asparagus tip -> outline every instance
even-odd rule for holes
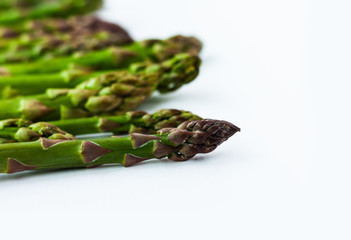
[[[169,156],[170,160],[181,161],[187,160],[199,153],[207,153],[211,152],[215,149],[221,144],[241,129],[227,121],[208,119],[203,120],[193,120],[184,122],[176,128],[171,128],[161,129],[158,133],[169,133],[168,140],[175,144],[175,145],[180,147],[176,151]]]

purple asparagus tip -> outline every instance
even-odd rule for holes
[[[158,131],[161,133],[169,133],[168,140],[174,144],[179,147],[177,151],[173,153],[168,157],[172,160],[179,161],[187,160],[199,153],[208,153],[213,151],[221,144],[241,129],[230,123],[226,121],[209,119],[205,119],[203,120],[195,120],[183,122],[178,128],[165,128]]]

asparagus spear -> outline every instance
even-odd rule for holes
[[[188,75],[187,82],[189,82],[196,77],[201,60],[197,57],[186,54],[178,54],[170,59],[157,64],[148,62],[130,64],[128,70],[97,72],[93,72],[83,69],[72,69],[56,74],[31,75],[0,77],[0,96],[4,99],[15,98],[13,97],[20,96],[33,95],[43,93],[49,88],[74,88],[79,84],[92,78],[111,73],[114,74],[120,72],[124,74],[126,71],[132,74],[147,74],[147,71],[159,72],[161,74],[165,73],[162,81],[158,84],[157,90],[162,93],[174,91],[183,85],[186,78],[179,77],[183,70],[183,75]],[[176,75],[172,76],[173,73],[170,71],[176,64],[178,68],[174,68]],[[192,68],[196,68],[193,76],[190,75]]]
[[[2,36],[2,40],[0,43],[0,64],[33,60],[41,58],[49,58],[68,55],[76,51],[88,51],[101,49],[110,46],[116,46],[129,44],[133,41],[127,32],[122,28],[115,24],[103,21],[95,17],[76,17],[68,19],[49,19],[37,21],[29,21],[15,28],[0,28],[0,36]]]
[[[39,19],[49,17],[68,17],[74,15],[83,15],[90,12],[94,11],[100,8],[102,4],[103,0],[50,0],[32,1],[32,4],[27,4],[27,6],[19,5],[14,1],[9,1],[3,0],[2,8],[2,12],[0,9],[0,24],[15,24],[21,21],[29,19]]]
[[[80,84],[76,88],[66,89],[49,89],[43,94],[11,99],[0,101],[0,119],[21,118],[37,121],[45,121],[86,117],[101,114],[113,114],[117,112],[123,112],[132,110],[144,102],[151,94],[156,89],[162,92],[172,91],[191,81],[197,76],[199,69],[199,58],[185,54],[180,54],[160,65],[151,65],[133,74],[127,71],[121,71],[102,75],[88,80]]]
[[[155,135],[133,133],[126,137],[116,137],[100,139],[84,140],[50,140],[46,138],[31,142],[0,144],[0,173],[14,173],[29,170],[37,170],[67,168],[81,168],[98,166],[104,164],[121,164],[125,166],[131,166],[151,158],[162,158],[167,157],[172,160],[177,161],[184,161],[189,159],[200,153],[208,153],[213,151],[218,146],[241,129],[228,122],[224,121],[205,119],[207,120],[196,120],[184,122],[177,128],[166,128],[162,129]]]
[[[82,54],[81,53],[70,56],[38,61],[27,63],[12,64],[2,65],[0,68],[0,76],[7,76],[33,74],[56,73],[71,67],[95,70],[106,70],[120,68],[124,68],[135,62],[147,61],[146,60],[159,62],[170,58],[179,53],[188,53],[192,55],[197,55],[201,49],[201,43],[195,37],[186,37],[178,35],[165,40],[148,40],[140,42],[136,42],[130,45],[123,47],[113,47],[101,50],[94,51]]]
[[[30,121],[21,119],[9,119],[0,121],[0,143],[36,141],[40,137],[44,137],[52,139],[61,139],[64,137],[68,137],[72,138],[72,135],[88,134],[103,132],[111,132],[115,135],[129,133],[135,133],[154,134],[159,130],[163,128],[177,127],[183,122],[191,120],[200,120],[201,118],[187,111],[182,111],[174,109],[163,109],[151,114],[141,111],[126,112],[126,114],[115,116],[105,116],[54,121],[46,123],[34,123]],[[72,134],[71,136],[61,130],[61,129]]]
[[[12,98],[21,95],[21,96],[39,94],[44,92],[49,88],[73,88],[79,84],[91,78],[110,73],[116,73],[116,71],[92,72],[86,69],[71,69],[69,70],[54,74],[28,75],[8,76],[0,77],[0,95],[3,99]],[[158,70],[165,73],[177,64],[178,68],[176,70],[178,75],[183,71],[188,71],[187,66],[194,66],[197,70],[200,64],[200,59],[195,56],[191,56],[187,54],[178,54],[170,59],[157,64],[149,62],[135,63],[129,66],[128,70],[119,70],[123,72],[127,71],[132,74],[143,74],[150,69],[154,71]],[[158,91],[164,93],[176,90],[183,85],[183,79],[180,79],[180,83],[177,83],[170,73],[167,82],[165,77],[162,82],[158,85]]]

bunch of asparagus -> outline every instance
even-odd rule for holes
[[[172,109],[164,109],[151,114],[141,111],[132,111],[148,99],[155,91],[166,93],[174,91],[194,80],[198,75],[201,62],[199,55],[202,45],[198,39],[179,35],[163,40],[155,39],[133,42],[127,32],[118,26],[90,16],[66,17],[88,13],[98,8],[103,0],[26,0],[1,0],[0,5],[0,44],[0,131],[0,173],[14,173],[29,170],[64,168],[91,167],[114,163],[130,166],[151,158],[167,158],[177,161],[187,160],[199,153],[207,153],[212,151],[223,142],[241,129],[228,122],[202,118],[190,112]],[[111,135],[130,134],[122,138]]]

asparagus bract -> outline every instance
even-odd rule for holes
[[[89,13],[98,9],[102,6],[102,0],[45,0],[37,1],[33,0],[25,1],[17,1],[1,0],[0,7],[0,24],[15,24],[21,21],[29,19],[39,19],[49,17],[68,17],[74,15],[81,15]]]
[[[120,71],[112,73],[108,73],[88,80],[80,84],[76,88],[66,89],[48,89],[45,94],[27,96],[22,98],[17,98],[0,101],[0,119],[21,118],[34,121],[44,121],[79,118],[104,114],[114,114],[117,112],[124,112],[132,110],[143,103],[152,93],[156,89],[162,92],[172,91],[193,80],[198,75],[200,62],[198,57],[185,54],[179,54],[173,58],[160,64],[150,65],[146,66],[142,65],[135,69],[135,73],[131,73],[127,71]]]
[[[189,159],[200,153],[208,153],[213,151],[218,146],[241,129],[228,122],[224,121],[212,120],[207,119],[205,120],[197,120],[185,122],[177,128],[168,128],[162,129],[155,135],[133,133],[126,137],[116,137],[100,139],[84,140],[50,140],[45,138],[32,142],[0,144],[0,173],[14,173],[29,170],[37,170],[67,168],[81,168],[98,166],[104,164],[122,164],[125,166],[131,166],[148,159],[156,158],[160,159],[166,157],[175,161],[184,161]]]
[[[86,53],[73,54],[72,56],[55,58],[48,60],[40,60],[28,63],[8,64],[0,66],[0,76],[7,76],[31,74],[55,73],[72,68],[95,70],[113,70],[127,67],[132,63],[146,61],[158,62],[166,60],[180,53],[188,53],[196,57],[201,49],[201,43],[197,39],[193,37],[176,36],[165,40],[149,40],[135,43],[122,47],[112,47],[105,49],[93,51]]]

